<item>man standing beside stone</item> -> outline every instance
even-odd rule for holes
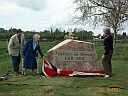
[[[22,51],[24,44],[24,35],[21,29],[18,29],[16,34],[13,35],[10,39],[8,45],[8,50],[9,54],[11,57],[13,68],[13,70],[16,74],[17,76],[19,73],[19,67],[21,59],[22,52],[23,50]]]
[[[113,37],[111,33],[110,28],[106,28],[102,31],[104,31],[104,37],[103,35],[104,39],[104,50],[105,50],[102,60],[102,62],[105,72],[106,75],[105,76],[106,78],[111,77],[112,73],[112,67],[111,62],[113,51]]]

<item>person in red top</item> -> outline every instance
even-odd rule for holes
[[[105,74],[106,79],[107,77],[111,77],[112,73],[112,67],[111,62],[113,51],[113,37],[111,33],[110,28],[106,28],[102,31],[104,32],[104,37],[103,35],[104,39],[104,54],[102,59],[102,63],[105,71],[106,76]]]

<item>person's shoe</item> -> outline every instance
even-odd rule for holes
[[[34,71],[32,71],[32,75],[34,75],[34,76],[38,74]]]
[[[24,67],[22,70],[22,75],[26,75],[26,69]]]
[[[109,78],[110,76],[109,75],[105,75],[104,78]]]
[[[19,76],[19,72],[15,72],[15,75],[18,76]]]
[[[22,71],[22,75],[26,75],[26,74],[25,70],[23,73]]]

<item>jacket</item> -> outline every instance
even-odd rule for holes
[[[24,44],[24,35],[21,35],[21,43],[19,43],[19,38],[18,40],[17,34],[16,34],[12,36],[9,41],[8,45],[8,49],[9,55],[14,56],[18,56],[20,52],[22,52]]]

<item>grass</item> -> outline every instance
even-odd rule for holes
[[[128,66],[128,54],[127,56],[128,50],[128,42],[119,42],[121,43],[117,43],[115,52],[114,52],[112,61],[113,69],[113,77],[111,78],[105,79],[102,77],[63,77],[45,78],[46,77],[40,78],[40,76],[31,76],[33,75],[23,76],[17,77],[12,75],[9,80],[5,81],[0,81],[0,96],[128,96],[128,70],[127,72]],[[11,70],[11,67],[10,60],[6,52],[6,45],[7,45],[5,41],[0,41],[0,74],[4,74],[5,73],[9,70]],[[43,42],[41,44],[44,54],[47,55],[47,50],[58,43],[59,42]],[[103,53],[103,47],[101,42],[96,42],[95,45],[97,54],[97,58],[100,59]],[[122,88],[117,92],[113,91],[110,87],[112,87],[113,86],[118,86]]]

